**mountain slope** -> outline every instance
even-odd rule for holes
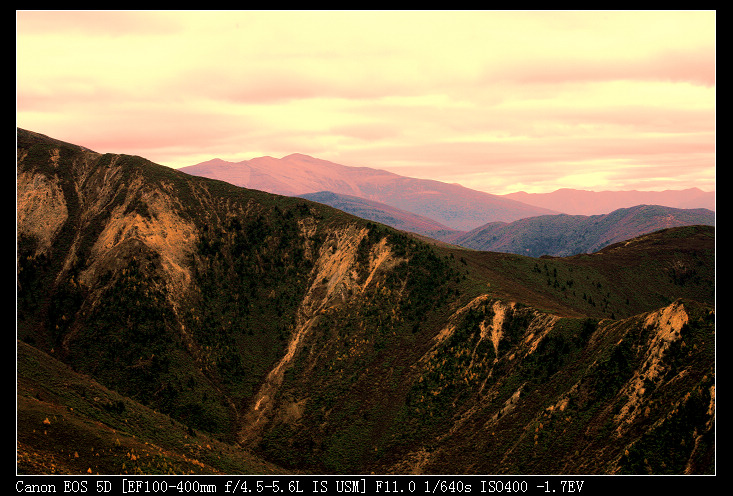
[[[280,388],[290,357],[324,312],[339,312],[344,301],[381,299],[384,291],[394,293],[383,302],[393,333],[412,335],[417,316],[445,313],[456,290],[456,269],[425,245],[352,216],[306,200],[275,196],[181,173],[137,157],[97,153],[18,130],[18,330],[18,338],[58,358],[131,399],[157,409],[186,424],[231,442],[256,432],[257,418],[268,413],[269,398]],[[378,338],[381,347],[393,339],[390,333]]]
[[[665,228],[692,225],[715,225],[715,213],[705,209],[677,209],[653,205],[639,205],[634,207],[615,210],[609,214],[589,216],[570,215],[541,216],[519,220],[512,223],[491,223],[464,234],[451,238],[451,241],[461,246],[474,249],[522,254],[535,257],[543,255],[566,256],[597,251],[610,244],[622,241]]]
[[[705,192],[696,187],[682,190],[650,191],[588,191],[563,188],[550,193],[532,193],[520,192],[502,195],[506,198],[572,215],[592,215],[605,214],[621,208],[626,208],[644,204],[651,204],[683,209],[694,209],[703,208],[715,211],[715,192]]]
[[[452,229],[467,231],[491,221],[511,221],[526,217],[556,213],[552,210],[528,205],[514,200],[469,189],[459,185],[401,176],[386,171],[362,167],[350,167],[300,154],[293,154],[282,158],[262,157],[237,163],[228,162],[217,159],[178,169],[184,173],[227,181],[236,185],[283,195],[294,196],[327,191],[378,202],[434,220]]]
[[[438,443],[428,442],[409,454],[424,473],[449,473],[452,465],[470,466],[473,473],[513,474],[518,473],[700,473],[709,463],[714,452],[714,421],[709,415],[714,409],[714,368],[705,366],[688,376],[692,369],[680,370],[677,363],[708,363],[714,340],[711,315],[681,301],[660,310],[621,321],[565,320],[534,313],[520,307],[481,301],[468,309],[464,322],[440,340],[422,365],[420,378],[411,389],[404,414],[406,418],[400,440],[431,431],[448,417],[450,427]],[[699,422],[697,431],[688,430],[692,418]],[[481,360],[479,353],[486,350],[487,357]],[[472,321],[480,324],[470,331]]]
[[[196,432],[187,426],[104,387],[86,375],[74,372],[71,368],[39,350],[21,341],[17,343],[18,371],[17,396],[18,449],[17,474],[165,474],[283,474],[281,469],[240,448],[224,443],[201,432]]]
[[[538,258],[493,252],[456,249],[455,256],[466,263],[468,270],[478,283],[489,281],[488,289],[494,297],[507,301],[520,301],[530,306],[561,316],[604,318],[626,318],[668,305],[678,298],[685,298],[715,306],[715,229],[710,226],[688,226],[659,231],[609,246],[598,252],[561,258],[553,257]]]
[[[363,199],[358,197],[328,192],[309,193],[297,196],[330,206],[361,218],[384,224],[397,229],[414,233],[438,240],[448,241],[463,233],[447,227],[431,219],[398,209],[382,203]]]
[[[715,397],[714,229],[701,227],[670,229],[607,248],[597,254],[544,260],[437,245],[307,200],[273,195],[185,174],[129,155],[101,154],[18,129],[17,182],[17,296],[19,461],[27,472],[73,472],[76,465],[37,463],[41,455],[67,461],[69,440],[88,452],[100,441],[83,433],[106,433],[95,470],[125,473],[109,430],[89,427],[101,419],[113,430],[129,420],[120,444],[131,447],[130,435],[172,452],[159,463],[137,463],[134,468],[150,474],[169,466],[174,471],[280,470],[322,473],[709,473],[714,471]],[[187,445],[198,451],[205,445],[180,440],[181,433],[215,441],[224,461],[213,463],[196,454],[203,467],[183,458]],[[175,425],[168,441],[144,423]],[[54,410],[56,415],[42,437],[37,422]],[[75,426],[73,432],[52,427],[61,419]],[[40,360],[58,372],[43,372],[36,364]],[[237,459],[227,448],[252,453]]]

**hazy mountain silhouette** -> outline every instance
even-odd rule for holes
[[[676,208],[687,209],[703,208],[715,211],[715,192],[705,192],[697,188],[678,190],[652,191],[591,191],[563,188],[550,193],[533,193],[519,192],[501,195],[506,198],[572,215],[592,215],[609,213],[620,208],[625,208],[643,204],[650,205],[658,205]]]
[[[303,198],[330,206],[359,217],[381,223],[395,228],[429,237],[438,240],[448,241],[466,232],[455,230],[443,225],[432,219],[409,212],[378,202],[349,195],[337,194],[330,191],[298,195]]]
[[[464,234],[452,237],[451,241],[458,245],[474,249],[514,253],[536,257],[541,255],[566,256],[597,251],[608,245],[666,228],[693,225],[715,226],[715,213],[706,209],[679,209],[654,205],[640,205],[629,208],[618,209],[608,214],[588,216],[563,214],[528,218],[510,223],[491,223]]]
[[[492,221],[508,222],[531,216],[558,213],[553,210],[526,204],[512,199],[473,190],[459,185],[402,176],[387,171],[364,167],[350,167],[300,154],[293,154],[282,158],[262,157],[236,163],[215,159],[178,170],[189,174],[222,180],[235,185],[282,195],[293,196],[326,191],[375,201],[432,219],[452,229],[466,231]]]
[[[682,209],[653,205],[640,205],[616,210],[608,214],[590,216],[561,214],[530,217],[509,223],[492,222],[468,232],[451,229],[431,219],[416,215],[381,203],[329,192],[321,192],[299,196],[343,210],[354,215],[437,240],[473,249],[511,253],[536,257],[544,255],[565,256],[596,251],[610,244],[666,228],[693,225],[715,225],[715,212],[705,209]]]

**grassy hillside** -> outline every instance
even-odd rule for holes
[[[487,291],[499,297],[516,300],[563,315],[586,316],[598,318],[618,318],[627,317],[667,305],[677,298],[688,298],[715,305],[715,229],[710,226],[689,226],[663,230],[609,246],[599,252],[568,257],[535,257],[469,250],[451,250],[453,256],[465,262],[465,274],[478,286],[484,285]]]
[[[17,473],[22,474],[221,474],[231,473],[252,474],[282,473],[277,467],[235,446],[225,443],[183,424],[169,416],[141,405],[127,397],[106,388],[87,375],[74,372],[71,368],[37,349],[19,341],[17,345]]]

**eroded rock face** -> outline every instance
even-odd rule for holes
[[[70,243],[66,252],[60,255],[65,257],[64,270],[59,277],[75,266],[79,272],[77,282],[91,289],[97,285],[100,277],[115,265],[124,264],[129,254],[126,248],[134,245],[143,246],[158,257],[171,295],[180,294],[190,282],[191,278],[188,262],[198,235],[196,226],[182,218],[166,193],[156,189],[140,176],[125,180],[119,156],[110,156],[102,168],[99,163],[108,157],[89,151],[79,150],[73,157],[61,159],[62,149],[51,147],[47,153],[51,172],[44,173],[23,169],[27,153],[19,153],[17,181],[17,235],[36,240],[35,256],[49,253],[52,246],[59,244],[58,235],[67,222],[72,222],[67,228]],[[82,243],[91,245],[90,252],[79,255]],[[96,231],[91,240],[85,231],[91,228]],[[70,207],[74,210],[74,218],[70,220]],[[67,176],[65,190],[61,178]],[[60,243],[69,243],[68,238]]]
[[[302,341],[310,331],[314,320],[323,309],[342,302],[352,294],[358,286],[358,277],[355,263],[357,251],[360,241],[366,234],[365,230],[358,230],[352,227],[344,230],[334,231],[320,248],[312,271],[311,282],[297,311],[296,327],[289,340],[285,354],[270,371],[246,414],[243,430],[240,435],[242,442],[249,443],[258,436],[263,424],[271,414],[274,399],[282,382],[284,372],[300,348]]]
[[[185,221],[181,216],[176,214],[173,206],[164,195],[140,188],[139,181],[130,188],[127,198],[109,212],[109,219],[91,249],[91,262],[82,275],[83,279],[91,279],[86,282],[91,285],[91,280],[104,270],[105,254],[112,252],[118,247],[132,240],[137,240],[159,256],[162,267],[166,274],[164,278],[169,285],[168,291],[172,294],[185,290],[191,279],[190,269],[188,265],[188,260],[194,249],[194,245],[198,237],[198,229],[190,222]],[[133,201],[146,205],[148,215],[144,216],[129,207]]]
[[[665,362],[665,354],[676,340],[680,340],[682,327],[689,323],[689,316],[682,302],[676,302],[655,312],[650,313],[645,317],[643,325],[651,330],[652,337],[646,349],[642,363],[635,371],[634,375],[621,390],[621,394],[629,398],[617,415],[618,431],[622,432],[627,425],[632,423],[643,411],[645,405],[643,399],[648,384],[652,384],[658,381],[668,366]]]
[[[314,324],[321,314],[345,304],[352,299],[359,299],[362,293],[372,284],[379,284],[379,272],[384,273],[405,260],[393,255],[385,237],[370,248],[366,261],[359,261],[359,249],[362,242],[368,234],[368,228],[352,226],[343,228],[332,230],[320,248],[310,276],[310,284],[297,311],[296,326],[289,339],[286,352],[269,373],[247,412],[240,438],[243,443],[252,443],[259,435],[263,425],[273,413],[274,401],[283,380],[283,375],[313,329]],[[301,417],[306,398],[283,405],[281,412],[275,413],[290,423]]]
[[[45,175],[31,172],[20,172],[17,176],[16,182],[17,200],[16,223],[18,236],[26,236],[35,238],[38,242],[37,253],[48,253],[53,242],[60,229],[67,220],[69,215],[64,195],[57,178],[50,178]]]

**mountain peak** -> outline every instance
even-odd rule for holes
[[[296,159],[313,160],[320,160],[316,158],[309,155],[304,154],[300,153],[293,153],[286,156],[282,157],[282,160]]]
[[[295,196],[324,191],[353,196],[380,203],[424,217],[433,219],[438,223],[456,230],[467,231],[494,220],[508,222],[526,217],[558,213],[551,209],[533,206],[516,200],[470,189],[463,186],[431,180],[413,178],[374,168],[349,166],[299,153],[293,153],[278,159],[270,157],[259,157],[247,161],[249,172],[244,172],[235,167],[228,171],[222,169],[214,172],[187,169],[194,173],[226,181],[238,186],[289,196]]]

